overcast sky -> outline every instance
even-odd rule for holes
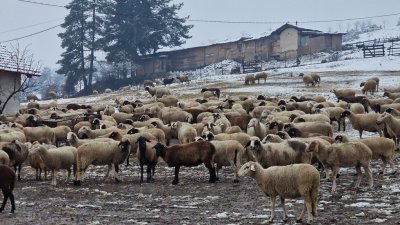
[[[242,36],[251,36],[255,37],[266,35],[286,22],[300,21],[297,26],[326,31],[345,31],[354,21],[323,23],[301,23],[301,21],[309,21],[332,20],[400,13],[400,0],[394,0],[278,0],[241,0],[172,0],[176,2],[183,2],[184,6],[178,14],[185,16],[189,15],[191,19],[221,20],[228,21],[243,21],[280,22],[269,24],[234,24],[187,22],[195,26],[190,33],[193,37],[182,47],[190,47],[237,39]],[[0,7],[0,42],[11,39],[31,34],[62,23],[64,18],[68,12],[66,9],[33,4],[14,0],[1,0]],[[57,34],[63,31],[59,26],[57,28],[20,40],[20,45],[24,46],[28,45],[35,58],[41,61],[43,65],[54,69],[58,67],[56,63],[62,53],[61,42]],[[400,15],[371,19],[375,23],[381,25],[394,26]],[[68,5],[69,0],[33,0],[40,2],[61,5]],[[0,44],[8,46],[9,42]],[[32,26],[41,23],[40,25]]]

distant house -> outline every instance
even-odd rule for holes
[[[40,73],[37,71],[31,70],[31,65],[27,64],[10,51],[5,48],[4,46],[0,46],[0,108],[2,108],[7,99],[13,92],[21,87],[21,76],[24,75],[29,77],[36,76]],[[3,114],[14,114],[18,112],[20,108],[20,93],[17,93],[9,100],[4,110],[3,109]]]
[[[145,55],[137,62],[138,66],[136,74],[149,76],[162,74],[171,71],[187,70],[196,69],[228,59],[240,62],[251,62],[261,60],[267,61],[271,59],[283,60],[297,58],[298,56],[331,50],[338,51],[342,49],[342,39],[343,33],[325,33],[321,31],[302,28],[289,24],[284,24],[269,35],[257,38],[242,38],[236,41],[227,42],[172,51],[162,52],[150,55]]]

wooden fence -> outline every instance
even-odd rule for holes
[[[388,55],[391,56],[400,56],[400,43],[397,43],[391,42],[391,44],[388,48],[388,53],[389,51]]]
[[[384,44],[376,44],[368,45],[364,44],[363,49],[363,54],[364,58],[379,57],[381,57],[385,55],[385,51]]]

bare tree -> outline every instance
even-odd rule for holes
[[[7,62],[8,69],[13,72],[21,74],[21,77],[17,76],[13,77],[12,87],[3,88],[0,85],[0,94],[3,96],[7,96],[4,102],[0,102],[0,114],[2,114],[10,100],[18,98],[18,93],[24,93],[30,91],[34,91],[38,89],[38,84],[33,80],[34,76],[38,75],[40,70],[41,65],[40,62],[34,60],[34,56],[30,52],[27,46],[23,48],[20,47],[19,42],[14,45],[10,45],[11,52],[6,50],[3,53],[6,58]]]

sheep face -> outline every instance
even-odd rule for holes
[[[281,100],[278,102],[278,106],[282,105],[286,105],[286,101],[285,100]]]
[[[193,116],[190,114],[189,113],[186,117],[186,121],[189,123],[192,123],[193,121]]]
[[[287,133],[289,134],[289,136],[293,138],[293,137],[297,137],[298,135],[298,130],[296,128],[292,128],[290,129],[289,129]]]
[[[247,126],[248,128],[253,127],[255,127],[259,125],[258,123],[259,123],[257,119],[254,118],[250,120]]]
[[[204,137],[202,136],[199,136],[195,137],[193,141],[195,142],[200,141],[205,141]]]
[[[93,129],[100,129],[100,120],[97,118],[96,118],[92,121],[92,125]]]
[[[121,151],[124,152],[129,152],[130,150],[131,145],[130,144],[129,140],[123,140],[125,141],[121,141],[118,146]]]
[[[205,140],[210,141],[214,139],[214,134],[212,132],[208,131],[206,131],[204,135]]]
[[[261,146],[261,142],[258,137],[252,137],[250,141],[246,144],[245,148],[250,147],[251,150],[256,151],[260,150]]]
[[[135,128],[130,129],[127,133],[128,134],[134,134],[139,133],[139,130]]]
[[[269,125],[269,129],[275,129],[273,128],[278,127],[278,122],[274,121],[275,122],[271,122]]]
[[[152,147],[155,149],[156,149],[156,155],[162,157],[166,156],[165,155],[166,149],[165,151],[165,146],[160,143],[158,143]]]
[[[221,116],[219,113],[213,113],[214,122],[222,117]]]
[[[255,167],[255,163],[251,161],[246,163],[239,169],[238,174],[238,176],[241,177],[248,175],[251,176],[256,171]]]
[[[343,141],[343,136],[341,135],[337,135],[335,138],[335,142],[338,143],[342,143]]]
[[[384,92],[383,98],[384,97],[389,97],[390,93],[388,92]]]
[[[351,114],[352,113],[348,110],[344,111],[340,116],[340,118],[344,118],[350,116]]]
[[[286,133],[281,131],[277,132],[276,135],[277,135],[282,139],[286,139]]]
[[[376,121],[376,124],[379,125],[383,124],[385,120],[387,120],[391,114],[387,113],[389,112],[384,112],[383,114],[379,115],[379,116]]]

